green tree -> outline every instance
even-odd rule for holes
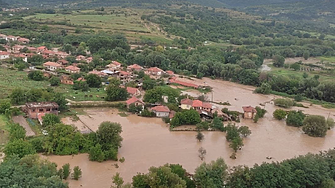
[[[11,108],[11,105],[9,101],[2,100],[0,103],[0,114],[5,114],[5,112]]]
[[[106,90],[107,94],[106,101],[123,101],[127,99],[128,97],[128,93],[126,89],[124,88],[120,88],[119,86],[115,86],[112,85],[108,86]]]
[[[86,81],[74,81],[73,88],[75,90],[80,90],[84,92],[89,91],[89,87]]]
[[[89,160],[94,161],[96,161],[101,162],[105,160],[105,157],[104,152],[103,152],[100,144],[96,144],[98,145],[91,147],[90,151],[89,152]]]
[[[295,63],[291,65],[290,64],[290,68],[291,68],[296,71],[300,70],[300,64],[299,63]]]
[[[307,60],[309,60],[307,59],[311,56],[310,55],[309,51],[305,51],[303,54],[304,59]]]
[[[269,83],[265,82],[263,82],[260,87],[256,88],[255,92],[257,93],[266,94],[270,94],[271,90],[271,85]]]
[[[60,78],[53,76],[49,81],[51,86],[59,86],[61,82],[60,79]]]
[[[197,186],[207,188],[218,188],[223,187],[225,181],[226,181],[228,174],[227,172],[228,168],[223,159],[221,158],[220,158],[208,164],[204,163],[200,165],[200,166],[196,168],[194,178],[195,181]]]
[[[124,182],[123,178],[119,176],[121,175],[119,173],[115,173],[117,174],[112,177],[112,178],[114,185],[115,183],[116,188],[122,188],[122,186]]]
[[[242,137],[248,137],[251,133],[251,129],[250,131],[249,127],[246,126],[242,126],[238,128],[238,131]]]
[[[4,152],[6,155],[6,157],[10,157],[11,156],[16,155],[20,158],[21,158],[27,155],[31,154],[35,154],[36,152],[33,147],[30,143],[21,139],[19,140],[15,140],[11,142],[8,143],[5,147]]]
[[[122,129],[121,125],[118,123],[106,122],[102,122],[99,127],[97,134],[98,141],[102,148],[102,150],[108,150],[112,148],[117,149],[121,147],[121,143],[123,139],[122,139],[121,135]]]
[[[281,120],[285,118],[286,116],[286,111],[285,111],[281,109],[276,109],[273,113],[273,117],[278,120]]]
[[[275,55],[274,57],[273,55],[273,65],[276,67],[283,67],[285,62],[285,58],[284,57],[279,55]]]
[[[199,131],[198,130],[196,137],[196,139],[200,142],[204,139],[204,135]]]
[[[334,120],[333,118],[328,117],[326,121],[328,129],[332,129],[334,126],[335,125]]]
[[[60,118],[57,115],[50,113],[46,114],[44,114],[46,115],[42,117],[43,123],[42,122],[43,127],[45,127],[52,126],[56,124],[61,123],[61,122]]]
[[[243,144],[244,146],[242,138],[238,137],[235,137],[231,142],[229,145],[229,147],[233,149],[235,153],[242,148]]]
[[[28,78],[35,81],[43,81],[44,79],[43,72],[39,71],[33,71],[28,74]]]
[[[75,166],[73,170],[72,177],[74,180],[79,180],[80,177],[81,179],[82,173],[82,172],[80,168],[78,167],[80,166]]]
[[[65,179],[66,180],[69,176],[71,171],[70,166],[70,165],[68,162],[66,165],[65,163],[62,167],[63,179]]]
[[[212,122],[213,129],[214,128],[217,130],[224,131],[225,130],[224,127],[223,123],[219,117],[215,117]]]
[[[293,126],[298,127],[303,126],[303,123],[305,116],[306,115],[301,112],[303,111],[290,111],[287,116],[286,120],[286,124],[290,126]]]
[[[255,108],[257,112],[257,115],[260,117],[258,118],[263,118],[265,114],[267,111],[266,110],[261,108],[258,106]]]
[[[93,74],[89,74],[85,77],[86,83],[87,83],[89,87],[94,88],[100,88],[101,86],[101,82],[102,84],[101,78],[97,75]]]
[[[9,134],[10,141],[19,140],[24,140],[26,135],[26,131],[23,127],[18,124],[14,123],[10,124],[10,136]]]
[[[317,137],[323,137],[326,135],[328,128],[325,118],[322,116],[315,115],[312,115],[308,116],[304,119],[303,124],[302,130],[307,134],[310,136]]]

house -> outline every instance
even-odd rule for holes
[[[27,47],[30,52],[36,52],[37,50],[37,48],[33,47]]]
[[[172,84],[171,83],[177,84],[183,86],[192,88],[197,89],[199,88],[199,85],[194,84],[186,82],[184,82],[179,80],[178,81],[176,77],[173,77],[169,79],[168,83]]]
[[[69,62],[67,60],[63,59],[59,60],[58,59],[57,63],[63,65],[63,66],[68,64]]]
[[[161,69],[156,67],[152,67],[147,70],[147,74],[156,76],[160,76],[164,71]]]
[[[182,99],[181,102],[180,108],[186,110],[190,110],[192,108],[193,100],[186,98],[184,99]]]
[[[153,111],[156,115],[156,117],[162,117],[160,118],[169,117],[170,113],[170,109],[166,106],[160,105],[162,106],[156,106],[152,108],[151,107],[152,113]]]
[[[68,55],[69,57],[69,54],[65,52],[59,51],[58,52],[54,52],[54,56],[55,55],[59,58],[63,59],[67,57]]]
[[[19,42],[23,44],[27,44],[31,41],[29,39],[25,38],[23,38],[19,37],[18,39],[18,43]]]
[[[103,72],[95,70],[91,71],[87,74],[94,74],[99,76],[100,77],[108,76],[107,75],[107,74]]]
[[[17,53],[21,52],[19,51],[25,48],[27,46],[19,45],[15,45],[11,48],[13,49],[12,52]],[[29,49],[28,48],[28,50],[29,50]]]
[[[116,61],[111,61],[113,62],[106,66],[106,67],[110,69],[108,70],[114,71],[122,69],[121,68],[121,63],[120,63]]]
[[[3,34],[0,34],[0,39],[2,39],[7,40],[7,36]]]
[[[69,75],[62,75],[60,78],[62,84],[71,85],[75,84],[74,83],[72,79]]]
[[[169,70],[165,72],[170,76],[174,76],[174,72]]]
[[[128,87],[126,88],[128,93],[132,96],[139,96],[141,93],[139,89],[131,87]]]
[[[121,66],[122,64],[116,61],[112,61],[112,65],[113,63],[117,68],[121,68]]]
[[[10,55],[10,53],[5,51],[0,51],[0,60],[9,59]]]
[[[51,71],[55,71],[55,70],[63,68],[61,67],[63,66],[59,64],[54,62],[47,62],[43,64],[43,68],[44,67],[49,70]]]
[[[51,113],[57,115],[58,115],[58,111],[59,107],[57,103],[53,102],[33,102],[29,103],[26,103],[25,108],[24,106],[24,111],[27,113],[28,117],[34,119],[38,119],[38,115],[42,113],[46,113],[44,114]]]
[[[137,64],[132,64],[134,65],[130,65],[127,67],[127,71],[135,71],[139,72],[139,71],[143,70],[143,67]]]
[[[243,117],[246,119],[254,119],[255,115],[256,117],[257,111],[254,107],[249,106],[245,106],[243,107],[242,108],[244,112]]]
[[[43,52],[43,51],[47,50],[47,47],[45,46],[41,46],[39,47],[35,50],[39,53]]]
[[[141,106],[139,105],[144,106],[144,102],[143,101],[139,99],[134,96],[126,101],[127,107],[128,109],[130,105],[133,104],[136,106]]]
[[[121,71],[117,72],[118,76],[117,76],[123,83],[128,82],[131,80],[131,73],[123,71]]]
[[[14,59],[19,58],[23,58],[21,59],[25,62],[27,62],[27,56],[23,54],[13,54],[12,57]]]
[[[93,57],[88,57],[86,60],[87,63],[91,63],[93,61]]]
[[[75,66],[70,65],[72,66],[68,66],[65,68],[65,72],[66,71],[70,73],[80,73],[80,68],[79,68]]]
[[[86,57],[82,55],[78,55],[76,58],[76,61],[82,61],[86,60]]]
[[[186,99],[182,99],[181,102],[180,108],[184,109],[185,110],[190,110],[192,108],[198,111],[202,111],[209,112],[211,113],[213,109],[213,107],[210,103],[199,101],[201,100],[191,100],[187,98]]]
[[[6,40],[8,41],[12,40],[10,41],[17,41],[18,39],[18,37],[10,35],[6,37]]]
[[[55,52],[50,50],[45,50],[41,52],[42,54],[50,57],[50,56],[54,56],[55,54]]]

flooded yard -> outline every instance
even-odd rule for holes
[[[278,121],[273,119],[272,114],[276,107],[272,104],[266,103],[265,108],[268,112],[263,119],[260,119],[257,124],[249,120],[242,120],[240,124],[248,126],[252,132],[249,138],[244,139],[244,146],[241,151],[237,151],[237,159],[233,160],[229,158],[232,152],[228,145],[224,133],[218,132],[204,132],[205,139],[200,144],[195,138],[196,132],[188,131],[182,131],[170,132],[168,126],[161,119],[155,118],[144,118],[133,115],[125,117],[121,117],[115,109],[86,109],[87,115],[79,115],[80,123],[85,124],[91,131],[96,131],[100,123],[104,121],[118,122],[122,125],[123,131],[121,135],[123,138],[122,147],[119,151],[119,157],[125,157],[125,163],[110,161],[101,163],[95,162],[89,162],[87,153],[74,156],[48,156],[49,160],[60,165],[70,163],[72,167],[79,165],[83,172],[83,177],[78,181],[69,180],[70,187],[94,187],[109,188],[112,184],[112,177],[117,171],[124,178],[125,182],[131,182],[131,178],[139,172],[145,174],[150,166],[159,166],[168,163],[179,163],[190,172],[193,173],[196,167],[202,163],[198,156],[198,149],[202,147],[207,150],[205,161],[208,162],[222,156],[229,166],[244,165],[252,166],[256,163],[271,162],[267,157],[272,157],[272,160],[279,161],[299,155],[303,155],[309,152],[317,153],[321,150],[326,150],[335,146],[335,135],[333,130],[328,131],[326,138],[316,138],[310,137],[302,133],[300,129],[286,126],[284,121]],[[229,101],[232,105],[227,107],[231,110],[242,111],[242,107],[247,105],[256,106],[262,103],[270,101],[277,97],[272,95],[265,95],[253,94],[254,87],[239,85],[234,83],[217,80],[205,79],[201,80],[194,79],[194,82],[201,84],[205,83],[213,87],[213,93],[208,93],[208,96],[216,101]],[[310,108],[293,108],[303,110],[307,113],[333,117],[335,111],[323,108],[319,106],[310,106]],[[113,167],[116,162],[120,168]]]

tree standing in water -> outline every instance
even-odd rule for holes
[[[201,148],[200,147],[198,151],[199,153],[199,157],[203,162],[203,158],[204,159],[206,154],[206,150],[202,147]]]
[[[196,137],[196,139],[199,141],[197,142],[201,142],[204,138],[204,135],[199,131],[198,130]]]

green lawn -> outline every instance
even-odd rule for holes
[[[326,57],[322,56],[324,57],[320,57],[320,60],[326,61],[330,62],[335,63],[335,57],[334,56],[330,57]]]
[[[27,78],[27,72],[12,70],[7,69],[3,68],[0,68],[0,99],[7,98],[15,88],[20,88],[28,90],[34,88],[45,88],[49,87],[49,81],[34,81]],[[62,84],[57,87],[53,87],[56,92],[59,92],[64,94],[66,98],[75,101],[87,101],[85,100],[94,101],[99,101],[104,100],[100,97],[105,97],[106,95],[105,91],[101,87],[99,90],[95,88],[91,88],[90,92],[85,92],[73,90],[71,85],[66,85]]]
[[[7,142],[9,138],[9,132],[8,121],[9,121],[7,117],[3,115],[0,115],[0,147],[7,143]]]

